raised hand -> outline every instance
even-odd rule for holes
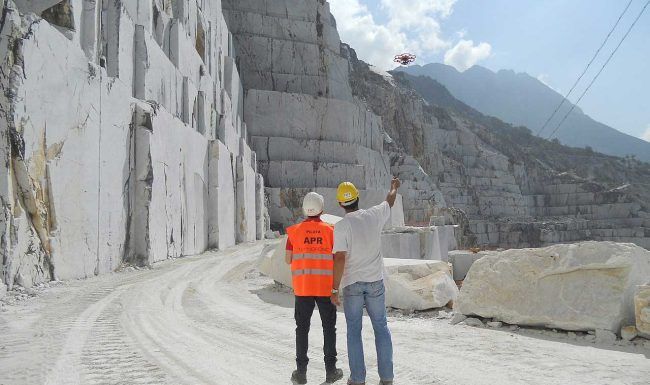
[[[393,177],[391,183],[391,189],[397,190],[401,186],[401,182],[397,177]]]

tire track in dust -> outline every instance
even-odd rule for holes
[[[129,300],[125,302],[125,316],[122,324],[129,335],[146,355],[180,383],[196,384],[225,383],[239,383],[242,373],[231,373],[232,367],[241,363],[241,357],[231,355],[226,362],[219,362],[218,345],[208,340],[198,331],[194,322],[184,316],[181,299],[189,284],[207,271],[220,271],[222,262],[240,258],[242,254],[254,255],[259,246],[240,249],[229,253],[202,257],[174,270],[163,276],[157,277],[134,287]],[[228,350],[228,346],[223,346],[222,349]]]
[[[105,307],[119,297],[120,294],[130,286],[122,286],[89,307],[74,321],[67,335],[65,344],[54,367],[48,374],[45,381],[45,385],[72,384],[79,384],[81,380],[79,370],[81,366],[81,355],[84,345],[93,326],[99,316]]]
[[[88,306],[107,296],[114,288],[117,276],[108,276],[99,281],[95,280],[71,282],[70,284],[47,291],[42,295],[24,303],[16,305],[11,314],[0,314],[0,317],[7,319],[7,328],[2,337],[0,349],[0,384],[25,385],[43,384],[54,366],[53,362],[62,350],[70,330],[74,327],[79,316]],[[135,275],[120,278],[135,279]]]
[[[98,319],[83,352],[82,364],[83,368],[83,384],[147,384],[151,385],[170,384],[166,377],[165,372],[155,365],[143,358],[141,354],[132,348],[125,334],[121,328],[120,317],[123,308],[118,300],[109,305]]]

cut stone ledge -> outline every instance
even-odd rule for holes
[[[453,267],[453,279],[459,281],[464,280],[466,276],[474,262],[482,257],[485,253],[474,253],[470,251],[464,250],[453,250],[448,253],[449,257],[449,261]]]
[[[455,247],[455,235],[454,237],[455,226],[450,225],[446,226],[412,227],[395,227],[385,230],[381,237],[383,257],[388,258],[413,259],[434,260],[447,262],[449,259],[449,250]]]

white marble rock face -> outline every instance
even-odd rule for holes
[[[4,1],[6,14],[0,37],[0,68],[5,75],[0,81],[5,92],[0,95],[0,134],[10,146],[1,146],[0,155],[6,167],[0,169],[0,192],[5,212],[13,214],[2,219],[4,264],[1,281],[10,288],[15,284],[27,287],[52,279],[82,278],[114,271],[123,261],[147,264],[169,258],[200,253],[210,247],[224,248],[265,235],[270,221],[264,219],[263,179],[257,172],[255,153],[250,149],[243,115],[243,90],[234,58],[234,48],[219,2],[184,1],[180,2],[140,0],[95,2],[78,0]]]
[[[559,245],[538,249],[514,249],[501,252],[489,252],[473,264],[465,280],[459,297],[455,304],[455,310],[466,315],[476,315],[486,318],[494,318],[510,324],[538,326],[568,330],[607,330],[617,334],[622,326],[634,324],[634,290],[650,276],[650,252],[633,244],[591,241],[568,245]]]
[[[52,278],[62,279],[81,278],[112,271],[120,264],[126,248],[125,241],[128,218],[128,200],[123,191],[129,176],[129,149],[132,108],[128,96],[131,90],[118,79],[110,79],[104,70],[89,63],[81,50],[56,29],[42,19],[31,24],[31,34],[21,42],[20,58],[23,67],[14,67],[8,79],[15,93],[12,99],[1,104],[11,110],[2,125],[3,136],[19,131],[22,147],[19,153],[6,154],[11,158],[9,174],[15,175],[10,188],[16,191],[15,199],[3,191],[4,199],[17,213],[26,212],[28,217],[18,216],[11,227],[17,238],[8,245],[11,256],[6,273],[7,284],[15,283],[27,287]],[[10,18],[3,33],[12,34],[7,30],[15,27],[14,34],[22,30]],[[49,63],[48,71],[43,71],[44,62]]]
[[[206,206],[208,191],[207,178],[208,140],[202,135],[186,125],[163,110],[155,111],[137,110],[136,113],[149,115],[140,119],[149,122],[149,127],[138,127],[147,138],[151,169],[142,173],[150,175],[151,183],[149,187],[151,194],[148,213],[136,212],[135,215],[145,215],[149,221],[136,236],[143,234],[148,237],[149,248],[145,253],[148,257],[148,262],[153,263],[167,258],[200,253],[207,248],[207,237],[208,211]],[[144,147],[140,151],[147,152]]]
[[[236,201],[235,194],[235,181],[233,177],[236,171],[236,165],[234,164],[232,155],[221,141],[211,141],[210,145],[209,212],[213,218],[209,223],[209,239],[210,247],[224,249],[232,246],[236,244],[236,236],[235,232],[236,226],[236,207],[232,203]]]
[[[237,229],[236,234],[238,242],[251,242],[256,240],[257,236],[257,231],[255,207],[256,201],[256,187],[255,172],[251,165],[241,156],[237,158],[237,177],[236,200],[237,203],[236,220]]]

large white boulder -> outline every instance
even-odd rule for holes
[[[638,286],[635,297],[635,311],[636,325],[639,335],[650,339],[650,284],[648,285],[644,285]]]
[[[488,253],[473,264],[465,280],[455,307],[457,311],[467,315],[477,315],[487,318],[494,318],[512,324],[543,326],[568,330],[607,330],[618,333],[622,325],[634,324],[634,310],[633,299],[636,286],[645,282],[650,275],[650,252],[636,245],[610,242],[583,242],[569,245],[559,245],[538,249],[516,249],[499,252]]]
[[[457,298],[459,290],[451,277],[449,265],[442,261],[397,259],[384,259],[385,267],[386,306],[399,309],[424,310],[443,307]]]

